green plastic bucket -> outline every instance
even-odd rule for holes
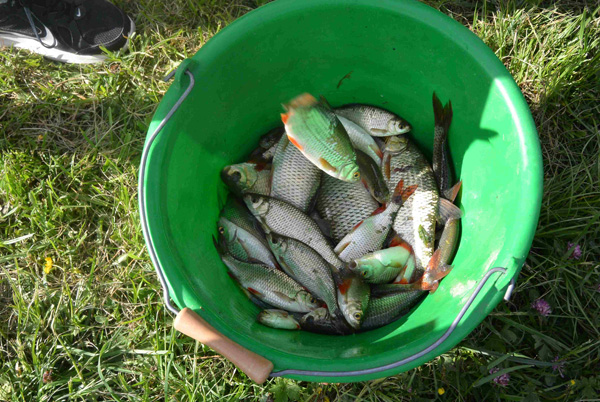
[[[249,13],[222,30],[179,68],[173,84],[160,104],[149,129],[140,172],[140,203],[143,229],[150,254],[164,286],[167,306],[176,312],[169,298],[180,308],[189,307],[230,340],[273,362],[273,375],[318,382],[354,382],[384,377],[414,368],[450,349],[472,331],[511,289],[529,250],[539,216],[542,191],[542,160],[537,133],[527,105],[510,74],[485,44],[466,28],[445,15],[416,1],[368,0],[278,0]],[[218,175],[225,165],[241,161],[256,147],[260,136],[280,124],[281,103],[303,92],[324,95],[333,106],[356,102],[381,106],[404,117],[413,124],[412,138],[430,155],[433,139],[433,115],[431,97],[434,90],[443,102],[451,99],[454,112],[449,144],[457,177],[463,181],[460,207],[464,212],[460,245],[451,272],[438,289],[404,318],[377,330],[343,337],[272,329],[256,323],[257,309],[231,280],[212,243],[220,208],[229,194]]]

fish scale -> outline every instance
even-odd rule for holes
[[[330,223],[332,237],[337,243],[354,228],[354,226],[371,215],[371,213],[377,209],[379,205],[371,196],[362,183],[351,183],[342,181],[334,178],[326,174],[322,179],[322,185],[319,193],[317,197],[317,210],[321,216]]]
[[[334,252],[331,246],[316,223],[307,215],[297,208],[283,201],[270,197],[255,195],[246,195],[244,199],[253,214],[261,223],[266,232],[272,231],[278,234],[296,239],[302,242],[315,250],[331,265],[337,270],[342,269],[344,265]]]
[[[406,139],[406,149],[390,155],[390,178],[388,179],[385,172],[385,165],[386,155],[382,166],[384,177],[389,187],[404,179],[405,185],[417,185],[416,191],[401,207],[394,221],[393,229],[401,238],[412,246],[415,254],[417,269],[421,270],[426,267],[434,251],[435,226],[438,201],[439,197],[436,182],[432,170],[425,157],[412,142]],[[432,240],[427,243],[420,234],[421,225],[424,233]]]
[[[286,136],[282,136],[277,147],[272,165],[271,196],[291,204],[304,212],[307,212],[316,193],[320,185],[321,171],[312,163],[290,142]]]
[[[310,296],[303,288],[303,287],[284,273],[262,264],[249,263],[237,260],[229,255],[223,255],[222,259],[241,286],[247,289],[261,300],[275,307],[281,308],[288,311],[301,312],[307,312],[318,307],[317,302],[307,303],[303,303],[299,301]]]
[[[353,122],[361,127],[373,136],[388,136],[400,134],[408,132],[411,128],[410,124],[398,116],[386,110],[372,106],[359,104],[353,104],[334,109],[335,113]]]
[[[377,328],[392,322],[396,319],[416,302],[421,297],[427,293],[420,290],[408,290],[395,294],[378,297],[372,297],[366,312],[361,328],[365,330]]]
[[[300,241],[288,237],[271,234],[267,239],[272,250],[284,271],[294,279],[304,286],[313,294],[325,302],[330,312],[334,315],[338,315],[338,311],[335,284],[328,263],[314,250]]]

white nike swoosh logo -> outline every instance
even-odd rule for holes
[[[49,46],[54,47],[57,45],[57,41],[48,27],[44,25],[42,25],[46,34],[44,37],[40,36],[41,41],[46,45]]]

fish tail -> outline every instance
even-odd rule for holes
[[[317,99],[312,95],[308,93],[304,93],[300,95],[291,100],[286,106],[291,109],[296,108],[308,106],[312,106],[318,103]]]
[[[373,150],[377,155],[380,159],[381,160],[382,160],[384,155],[383,153],[377,144],[372,144],[368,146],[370,147],[369,148]]]
[[[452,107],[450,100],[444,107],[434,91],[433,96],[433,102],[435,125],[437,127],[441,127],[443,130],[439,139],[440,143],[445,141],[446,139],[453,115]]]

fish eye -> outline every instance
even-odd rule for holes
[[[362,271],[362,275],[365,276],[367,276],[367,271]]]
[[[278,244],[278,239],[277,238],[273,238],[272,241],[273,244]]]
[[[357,172],[353,173],[353,178],[360,178],[360,173],[359,171],[355,171]]]
[[[257,203],[259,199],[258,198],[257,196],[253,196],[252,195],[251,200],[253,203]]]
[[[358,312],[354,314],[353,313],[353,318],[358,321],[360,321],[360,320],[362,316],[363,315],[359,312]]]
[[[225,231],[223,226],[219,226],[221,227],[218,227],[218,231],[220,234],[224,234]]]
[[[236,183],[240,181],[241,177],[241,173],[237,171],[235,172],[233,172],[230,176],[231,180]]]

